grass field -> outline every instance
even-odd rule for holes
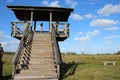
[[[3,55],[2,59],[3,61],[3,76],[2,80],[10,80],[12,71],[12,63],[13,55],[8,55],[10,54],[6,55]]]
[[[63,60],[65,63],[62,68],[62,74],[65,74],[61,77],[63,77],[63,80],[120,80],[120,55],[63,55]],[[117,61],[116,64],[116,65],[112,66],[114,65],[108,65],[104,66],[102,62],[103,61]]]
[[[120,80],[120,55],[62,55],[63,61],[64,63],[61,68],[61,74],[62,80]],[[3,68],[3,79],[1,80],[9,80],[12,72],[12,66],[11,62],[12,62],[13,55],[4,55],[3,58],[3,63],[4,61]],[[114,65],[108,65],[104,66],[102,62],[103,61],[114,61],[112,60],[117,61],[116,64],[117,65],[112,66]]]

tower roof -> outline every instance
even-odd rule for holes
[[[7,8],[12,10],[12,12],[13,10],[15,14],[18,19],[22,21],[25,20],[30,20],[31,18],[31,12],[35,13],[34,14],[33,19],[35,21],[49,21],[50,12],[52,12],[52,21],[57,21],[58,20],[62,22],[66,22],[67,21],[71,11],[72,13],[73,11],[73,9],[72,8],[68,8],[54,7],[48,7],[34,6],[19,6],[7,5]]]

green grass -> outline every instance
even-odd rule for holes
[[[120,80],[120,55],[62,55],[62,58],[65,64],[63,64],[61,69],[62,73],[61,71],[62,80]],[[11,62],[12,62],[13,55],[4,55],[2,59],[3,59],[4,64],[3,65],[3,79],[1,80],[9,80],[12,72],[12,66]],[[116,65],[112,66],[114,65],[108,65],[104,66],[102,62],[103,61],[112,61],[110,60],[114,61],[113,60],[117,61],[116,64]]]
[[[62,58],[63,56],[63,60],[65,63],[62,67],[62,72],[61,72],[63,75],[62,74],[63,80],[120,80],[120,75],[119,77],[120,71],[120,55],[63,55]],[[109,61],[113,60],[117,61],[116,64],[116,65],[112,66],[114,65],[108,65],[104,66],[102,62],[103,61],[108,61],[107,60]]]
[[[10,80],[12,72],[12,63],[13,55],[8,54],[4,54],[2,58],[3,64],[3,75],[1,76],[3,76],[2,80]]]

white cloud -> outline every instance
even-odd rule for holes
[[[83,16],[88,19],[96,18],[96,16],[91,14],[87,14]]]
[[[94,19],[96,20],[92,20],[90,24],[92,26],[105,27],[112,26],[117,24],[120,23],[116,20],[103,19]]]
[[[108,27],[110,28],[106,28],[106,30],[111,31],[115,31],[120,29],[117,27]]]
[[[0,38],[1,40],[3,36],[3,32],[1,31],[0,31]]]
[[[10,37],[9,35],[5,35],[1,30],[0,32],[0,40],[3,40],[11,38]]]
[[[78,41],[82,42],[86,42],[90,40],[90,36],[86,35],[87,36],[80,37],[76,37],[75,40]]]
[[[95,31],[90,31],[85,34],[87,35],[80,37],[82,36],[79,36],[74,39],[75,41],[86,42],[90,40],[91,38],[91,37],[95,36],[99,34],[99,30],[93,30]],[[83,34],[83,33],[82,32],[82,34]]]
[[[14,1],[12,0],[7,0],[7,3]]]
[[[49,4],[48,0],[43,0],[42,3],[44,5],[48,6]]]
[[[70,0],[65,0],[66,4],[70,5],[70,7],[75,8],[75,7],[78,3],[74,1]]]
[[[53,1],[55,2],[51,2],[50,5],[52,7],[60,7],[59,2],[60,1]]]
[[[91,36],[95,36],[99,34],[99,30],[93,30],[95,31],[87,32],[87,35]]]
[[[112,35],[110,36],[104,37],[104,40],[110,40],[118,38],[120,38],[120,35]]]
[[[16,51],[16,50],[18,46],[19,40],[15,39],[14,39],[8,35],[4,34],[1,30],[0,32],[0,43],[1,43],[4,50],[5,51]]]
[[[96,12],[99,14],[101,14],[105,16],[110,16],[108,15],[113,14],[120,13],[120,9],[119,11],[120,7],[120,4],[116,5],[109,4],[105,5],[102,9],[100,9]]]
[[[84,18],[78,14],[71,14],[70,18],[72,18],[74,20],[82,20]]]
[[[120,35],[113,35],[105,37],[104,38],[104,42],[107,47],[109,47],[113,41],[114,40],[118,38],[120,38]]]
[[[60,7],[59,2],[60,1],[56,1],[48,2],[48,0],[43,0],[42,3],[43,5],[53,7]]]
[[[82,32],[77,33],[80,35],[81,35],[84,33]]]

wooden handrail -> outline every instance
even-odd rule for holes
[[[12,61],[14,66],[12,76],[13,74],[12,78],[13,80],[14,75],[16,72],[18,68],[19,63],[20,65],[20,60],[22,56],[26,56],[25,52],[26,53],[28,54],[30,51],[30,45],[27,44],[31,43],[32,38],[33,34],[30,26],[29,27],[30,23],[26,23],[28,22],[24,23],[25,31],[24,29],[23,35],[19,44],[19,46],[15,55],[13,59],[13,61]],[[32,37],[31,35],[32,33]],[[24,64],[26,64],[25,62]],[[29,49],[29,50],[28,51],[28,49]]]
[[[56,64],[62,64],[62,60],[59,47],[58,43],[56,39],[56,33],[54,25],[52,25],[52,33],[51,31],[53,44],[55,54],[55,58]]]
[[[13,59],[13,64],[16,65],[20,54],[22,48],[25,42],[26,41],[24,41],[28,34],[27,35],[29,27],[29,23],[25,23],[24,27],[25,26],[26,26],[25,31],[24,30],[23,35],[18,48],[14,58]]]
[[[60,77],[60,65],[62,64],[62,60],[59,47],[58,42],[56,39],[56,33],[54,25],[52,23],[52,30],[51,34],[53,43],[53,46],[55,58],[56,68],[57,66],[57,70],[58,80]]]

